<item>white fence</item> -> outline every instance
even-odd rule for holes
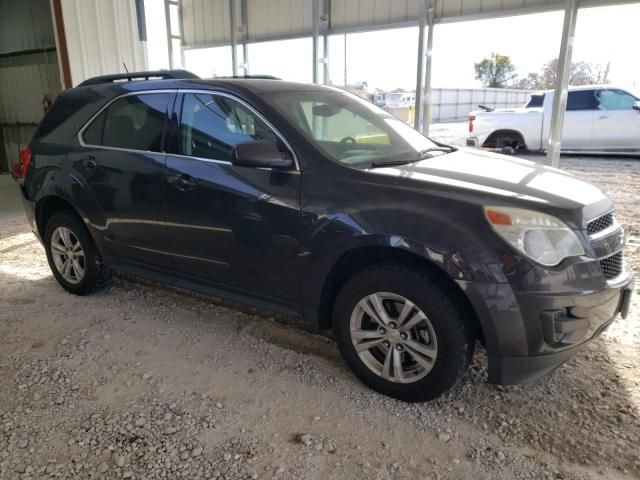
[[[432,88],[430,112],[432,122],[446,122],[467,120],[470,111],[477,109],[479,104],[494,108],[505,108],[520,107],[526,104],[532,92],[525,90],[506,89],[498,88],[468,89]]]

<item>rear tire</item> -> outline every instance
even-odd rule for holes
[[[475,343],[471,330],[464,321],[461,310],[455,306],[452,287],[430,272],[402,263],[383,263],[363,269],[348,280],[338,295],[334,311],[334,331],[342,356],[358,378],[369,387],[391,397],[410,402],[420,402],[434,399],[451,389],[463,376],[473,355]],[[379,320],[386,316],[388,321],[384,327]],[[375,308],[382,306],[382,313]]]
[[[111,280],[111,271],[103,265],[102,260],[95,244],[83,222],[73,211],[65,210],[53,214],[48,220],[45,227],[44,242],[48,262],[54,276],[60,285],[69,292],[78,295],[86,295],[104,287]]]

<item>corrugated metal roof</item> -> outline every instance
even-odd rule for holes
[[[419,0],[328,0],[330,4],[330,32],[354,31],[417,24],[419,15]],[[247,0],[248,41],[278,39],[311,34],[311,0]],[[231,40],[229,29],[229,0],[183,0],[184,40],[187,47],[220,45],[229,44]],[[459,21],[564,9],[565,0],[436,0],[436,22]],[[581,6],[593,6],[634,3],[630,0],[582,0]]]
[[[330,9],[331,13],[331,27],[334,29],[359,28],[368,26],[395,23],[400,22],[417,21],[419,13],[419,4],[418,0],[397,0],[393,1],[385,0],[332,0]]]
[[[182,0],[182,16],[183,36],[185,43],[193,45],[200,44],[231,43],[230,8],[229,0]]]
[[[295,35],[310,32],[312,28],[312,20],[311,16],[312,6],[312,0],[247,0],[247,10],[248,36],[249,40],[270,38],[280,36]]]
[[[49,4],[49,0],[0,0],[0,54],[55,47],[55,42]]]
[[[142,41],[139,40],[135,6],[133,0],[62,0],[63,18],[69,55],[72,83],[76,85],[89,77],[111,73],[124,72],[123,61],[130,71],[146,70],[146,55]]]

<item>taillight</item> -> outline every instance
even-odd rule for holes
[[[470,115],[469,118],[469,128],[468,126],[469,133],[472,133],[473,131],[473,121],[477,118],[473,115]]]
[[[32,154],[31,150],[28,145],[26,148],[20,151],[19,156],[19,161],[13,166],[12,171],[12,175],[14,179],[18,180],[23,179],[26,177]]]

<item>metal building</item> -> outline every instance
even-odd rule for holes
[[[51,100],[61,90],[52,19],[48,0],[0,0],[0,171],[7,170],[8,166],[17,160],[19,149],[29,141],[37,124],[43,115],[43,100],[46,94]]]

